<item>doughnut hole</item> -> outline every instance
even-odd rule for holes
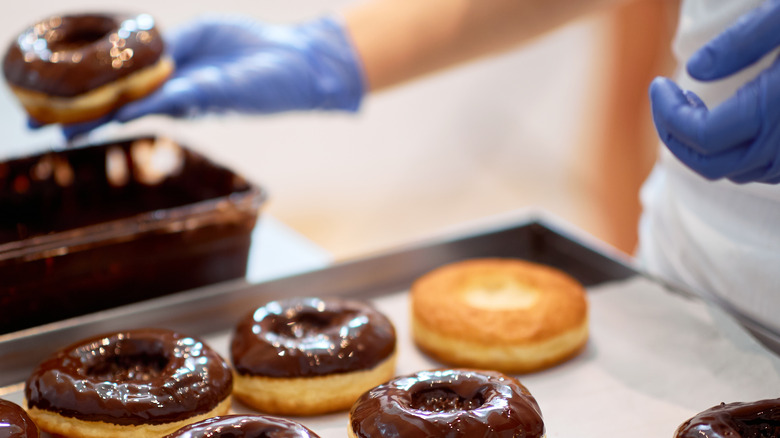
[[[94,360],[86,366],[86,374],[94,378],[117,382],[143,382],[155,379],[162,375],[170,360],[168,356],[159,345],[147,341],[127,339],[114,345],[99,348]]]
[[[100,16],[91,17],[95,24],[94,26],[88,26],[54,27],[45,33],[48,47],[52,52],[69,51],[78,49],[91,44],[104,38],[112,32],[115,22],[108,17]]]
[[[423,389],[416,391],[412,394],[410,406],[414,409],[420,411],[439,413],[465,411],[477,409],[484,405],[486,399],[484,395],[484,387],[474,393],[466,396],[459,394],[450,388],[439,386],[434,386],[429,388]]]
[[[302,310],[289,317],[281,315],[274,319],[272,327],[274,332],[278,333],[281,336],[298,339],[316,336],[324,332],[330,327],[338,327],[342,325],[342,322],[351,320],[356,316],[356,312],[345,312],[341,313],[312,311],[308,310]]]

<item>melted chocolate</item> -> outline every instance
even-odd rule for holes
[[[154,151],[165,152],[165,144],[179,144],[162,137],[139,137],[34,155],[0,163],[0,309],[14,309],[0,312],[0,333],[7,333],[63,319],[245,276],[252,232],[266,193],[234,172],[183,146],[179,170],[158,183],[150,184],[142,178],[157,160],[149,163],[134,159],[137,150],[151,144]],[[118,183],[111,178],[110,156],[121,156],[127,179]],[[58,178],[58,168],[72,177],[64,183]],[[16,181],[25,181],[20,191]]]
[[[367,304],[360,302],[336,299],[299,298],[268,303],[248,315],[239,323],[234,334],[231,347],[232,362],[237,371],[242,374],[275,377],[306,377],[370,369],[389,357],[395,351],[395,332],[390,320]]]
[[[780,398],[746,403],[723,403],[702,412],[682,424],[678,429],[675,438],[773,438],[780,437]]]
[[[38,429],[26,412],[19,406],[11,402],[0,399],[0,438],[35,438],[39,437],[39,433]]]
[[[296,422],[281,418],[256,415],[230,415],[226,416],[215,417],[186,426],[165,438],[217,438],[221,437],[230,438],[320,438],[313,431]]]
[[[73,97],[114,81],[157,62],[163,52],[163,41],[154,25],[154,20],[147,14],[131,15],[86,14],[54,16],[38,22],[21,33],[7,50],[3,63],[3,71],[8,82],[14,86],[59,97]]]
[[[413,375],[398,377],[363,394],[353,406],[350,415],[350,426],[357,438],[425,438],[429,437],[510,438],[538,438],[544,436],[545,428],[538,404],[528,390],[514,378],[493,371],[455,370],[421,371]]]
[[[116,333],[84,340],[58,352],[38,366],[26,382],[25,395],[29,406],[88,421],[102,421],[114,424],[126,425],[142,423],[155,424],[178,421],[210,411],[230,395],[232,388],[232,375],[229,367],[219,355],[199,340],[166,330],[145,329]]]

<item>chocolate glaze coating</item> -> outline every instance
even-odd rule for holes
[[[450,370],[422,371],[412,375],[398,377],[365,393],[354,404],[350,413],[350,426],[357,438],[426,438],[430,437],[509,438],[537,438],[545,436],[545,429],[540,409],[534,398],[520,382],[513,378],[497,372],[458,369]]]
[[[209,412],[230,395],[232,388],[232,376],[229,366],[216,352],[199,340],[172,331],[159,329],[142,329],[115,333],[84,340],[60,351],[38,365],[26,382],[25,391],[28,406],[87,421],[102,421],[118,425],[145,424],[158,424],[183,420],[192,416]]]
[[[317,434],[299,423],[282,418],[257,415],[229,415],[210,418],[184,427],[166,437],[167,438],[217,438],[221,437],[232,438],[320,438]]]
[[[0,399],[0,438],[35,438],[39,437],[39,430],[24,410],[16,404],[6,400]]]
[[[7,81],[14,86],[50,95],[62,97],[73,97],[114,81],[157,62],[163,52],[164,44],[154,24],[153,18],[147,14],[131,15],[96,14],[52,16],[37,23],[24,30],[8,48],[3,61],[3,71]]]
[[[235,330],[231,346],[232,363],[239,374],[273,377],[306,377],[349,372],[372,368],[391,356],[395,349],[396,340],[394,328],[388,319],[368,304],[356,301],[337,299],[297,298],[271,302],[253,312],[242,319]]]
[[[746,403],[739,402],[726,404],[722,403],[698,414],[681,425],[677,430],[675,438],[769,438],[780,437],[780,398]]]

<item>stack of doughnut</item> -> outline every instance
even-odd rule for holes
[[[233,380],[229,365],[214,351],[200,340],[173,331],[160,329],[140,329],[107,334],[80,341],[55,353],[36,367],[26,382],[24,391],[28,413],[39,428],[54,435],[69,437],[96,438],[113,436],[160,437],[173,432],[188,424],[208,418],[228,413]]]
[[[101,13],[51,16],[28,27],[8,47],[3,62],[3,70],[7,83],[31,118],[40,124],[57,123],[65,124],[89,121],[109,114],[121,105],[149,94],[161,85],[173,71],[173,61],[164,53],[164,45],[153,18],[147,14],[128,15]]]
[[[584,287],[572,277],[552,267],[515,259],[486,258],[462,261],[443,266],[428,273],[414,282],[411,288],[411,314],[413,339],[422,350],[443,363],[463,367],[493,369],[508,373],[526,373],[540,370],[560,363],[574,356],[585,347],[588,337],[588,306]]]
[[[259,411],[273,414],[312,415],[348,409],[362,393],[392,377],[395,371],[396,349],[395,329],[387,318],[370,305],[355,300],[308,298],[292,298],[268,303],[247,315],[236,328],[231,345],[231,357],[235,372],[235,383],[234,395],[241,401]]]

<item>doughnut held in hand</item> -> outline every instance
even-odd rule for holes
[[[41,124],[56,123],[68,124],[93,120],[110,113],[123,104],[144,97],[160,86],[173,71],[173,62],[164,52],[164,44],[152,17],[147,14],[125,15],[91,13],[89,14],[51,16],[27,28],[10,44],[3,61],[3,72],[10,87],[32,119]]]
[[[23,408],[7,400],[0,399],[0,437],[5,438],[38,438],[40,435],[38,429],[32,420],[28,415]]]
[[[54,435],[89,438],[126,436],[135,438],[160,437],[175,431],[187,424],[227,413],[229,409],[232,384],[232,375],[228,364],[211,348],[199,340],[173,331],[158,329],[142,329],[114,333],[83,340],[54,354],[37,366],[25,383],[25,396],[29,414],[40,428]]]
[[[320,438],[314,432],[297,422],[281,418],[257,415],[227,415],[208,419],[186,426],[165,438],[260,438],[264,437],[273,438]]]
[[[495,258],[469,260],[446,265],[430,272],[413,283],[411,290],[411,315],[413,340],[422,350],[444,363],[457,366],[500,370],[509,373],[522,373],[536,371],[559,363],[572,357],[585,347],[588,337],[588,309],[585,290],[581,284],[567,274],[553,268],[520,260]]]
[[[696,415],[679,426],[674,438],[751,438],[774,437],[780,436],[780,398],[750,402],[721,403]]]
[[[395,330],[389,320],[370,305],[362,302],[342,299],[294,298],[268,303],[246,316],[236,328],[231,345],[232,362],[236,373],[234,395],[249,406],[266,413],[296,415],[312,415],[348,409],[363,392],[392,377],[395,369],[396,347]]]
[[[418,438],[441,437],[498,438],[544,438],[545,428],[539,405],[528,390],[515,378],[491,371],[456,369],[448,370],[422,371],[412,375],[398,377],[363,394],[352,407],[349,420],[349,438]]]

